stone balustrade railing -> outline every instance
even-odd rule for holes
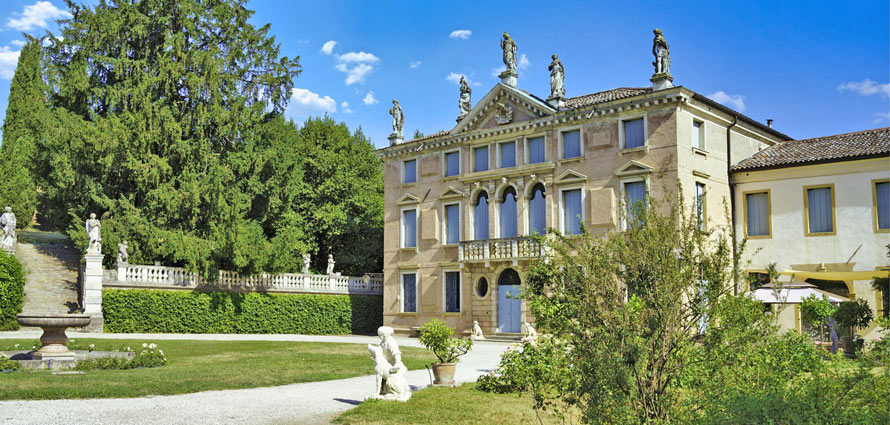
[[[331,294],[382,294],[383,281],[382,274],[368,274],[361,277],[289,273],[273,274],[264,273],[256,276],[242,276],[238,273],[229,271],[220,271],[218,280],[205,280],[198,273],[190,272],[182,268],[151,265],[139,265],[119,264],[117,270],[105,270],[103,277],[103,287],[110,288],[179,289],[211,289],[244,292],[324,293]]]
[[[506,238],[466,241],[459,242],[458,261],[465,262],[508,260],[533,259],[543,257],[545,253],[543,245],[535,239],[528,237],[515,237],[511,238]]]

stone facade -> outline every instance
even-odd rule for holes
[[[652,197],[660,198],[666,193],[677,194],[681,185],[689,206],[695,199],[696,183],[704,184],[707,219],[715,224],[726,224],[724,201],[729,202],[728,162],[736,162],[788,137],[680,86],[661,90],[625,88],[565,99],[566,108],[558,108],[519,89],[498,83],[453,129],[379,150],[385,169],[384,264],[384,324],[401,333],[412,333],[430,318],[438,317],[468,336],[477,320],[486,336],[504,330],[498,312],[507,303],[498,295],[499,280],[506,269],[514,269],[522,279],[523,270],[541,251],[527,237],[530,233],[531,198],[537,185],[544,185],[545,226],[565,230],[565,198],[580,191],[582,223],[594,234],[623,228],[624,184],[642,181]],[[502,238],[500,215],[506,193],[516,193],[516,238]],[[475,238],[476,201],[481,193],[488,195],[488,238]],[[446,272],[458,272],[460,293],[459,311],[446,312]],[[446,205],[458,204],[460,227],[458,243],[447,243]],[[416,312],[404,312],[406,296],[403,281],[405,273],[416,275]],[[641,119],[642,146],[626,147],[625,121]],[[571,139],[573,130],[580,133],[579,155],[567,158],[566,138]],[[416,247],[406,247],[405,221],[411,222],[412,210],[416,227]],[[532,163],[531,142],[544,138],[544,160]],[[504,316],[519,323],[535,322],[522,302],[518,314]],[[499,103],[513,109],[509,123],[497,123]],[[475,171],[476,156],[488,151],[488,170]],[[449,176],[448,160],[459,157],[459,171]],[[481,277],[486,278],[488,289],[483,295],[478,287]],[[510,142],[515,143],[515,158],[510,158]],[[727,158],[727,136],[732,156]],[[416,169],[416,176],[405,175]]]

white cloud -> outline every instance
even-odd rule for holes
[[[420,61],[409,62],[409,68],[411,69],[415,69],[421,66],[422,62]]]
[[[349,114],[353,113],[353,110],[351,110],[348,102],[347,101],[343,101],[341,104],[341,108],[344,113],[348,113]]]
[[[880,124],[884,122],[890,122],[890,112],[878,112],[873,115],[875,119],[871,122],[874,124]]]
[[[13,51],[7,46],[2,46],[0,49],[0,78],[7,79],[12,79],[16,68],[20,52],[21,51]]]
[[[335,66],[336,69],[348,75],[345,81],[347,85],[364,82],[367,75],[374,71],[376,64],[381,60],[373,54],[361,51],[359,52],[350,52],[340,55],[335,55],[338,63]]]
[[[453,39],[461,39],[465,40],[470,38],[472,31],[467,29],[462,29],[458,30],[455,30],[450,33],[449,37]]]
[[[746,108],[745,101],[745,96],[737,94],[733,95],[728,94],[723,91],[718,91],[705,96],[719,103],[732,108],[740,112],[744,112]]]
[[[366,105],[372,105],[380,102],[375,98],[374,93],[373,91],[369,91],[363,99],[363,103]]]
[[[506,71],[506,66],[502,66],[494,68],[492,68],[491,73],[492,77],[499,78],[500,74],[505,71]]]
[[[459,86],[461,77],[466,78],[467,83],[471,86],[480,86],[481,83],[472,80],[464,74],[455,73],[451,71],[445,78],[445,80]]]
[[[322,96],[307,89],[299,88],[293,88],[291,92],[291,101],[288,107],[298,116],[306,116],[314,114],[332,113],[337,111],[337,102],[329,96]]]
[[[31,5],[25,6],[22,13],[14,13],[18,18],[12,17],[7,20],[7,26],[17,30],[28,31],[38,28],[46,28],[48,20],[71,17],[69,12],[58,8],[48,1],[39,1]]]
[[[326,42],[325,42],[320,50],[320,52],[326,55],[330,55],[332,53],[333,49],[337,43],[337,41],[331,40]]]
[[[24,46],[26,43],[25,41],[21,40],[13,40],[9,43],[11,44],[20,47]]]
[[[884,97],[890,96],[890,83],[881,84],[867,78],[858,82],[844,82],[837,86],[837,90],[841,92],[846,91],[856,92],[857,93],[864,96],[869,96],[875,94],[879,94]]]
[[[530,65],[530,63],[526,55],[525,53],[521,54],[517,66],[518,69],[521,70],[527,69]]]

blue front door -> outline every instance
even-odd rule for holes
[[[519,333],[521,324],[521,301],[518,297],[520,290],[520,285],[498,285],[498,327],[500,332],[509,333]]]

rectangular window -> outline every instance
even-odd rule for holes
[[[626,208],[626,228],[630,229],[638,225],[641,219],[640,215],[644,213],[646,206],[646,186],[644,181],[637,181],[635,182],[628,182],[624,183],[624,188]]]
[[[416,160],[409,160],[404,162],[404,179],[403,183],[407,184],[410,183],[415,183],[417,179],[416,168]]]
[[[417,305],[416,300],[417,288],[416,273],[404,273],[402,275],[403,305],[402,303],[403,312],[408,312],[417,313]]]
[[[488,157],[489,150],[488,146],[474,148],[474,164],[475,166],[474,171],[476,172],[487,171],[489,168],[489,155]]]
[[[404,210],[402,220],[402,248],[416,248],[417,230],[417,222],[416,224],[417,212],[415,209]]]
[[[460,151],[455,151],[453,152],[449,152],[445,154],[445,176],[447,177],[456,176],[460,174]]]
[[[770,236],[770,201],[768,192],[762,192],[758,193],[751,193],[745,194],[745,214],[747,237]]]
[[[878,230],[890,230],[890,181],[879,181],[874,183],[874,203],[876,218],[876,225]]]
[[[528,139],[528,163],[531,164],[545,162],[545,139],[542,135],[541,137],[537,137]]]
[[[454,271],[452,272],[445,272],[445,312],[451,313],[454,312],[460,312],[460,272]]]
[[[445,224],[446,244],[458,244],[460,237],[460,204],[450,204],[445,206]]]
[[[809,234],[825,233],[834,233],[834,228],[833,206],[834,207],[832,187],[806,188],[807,217],[808,231]]]
[[[629,149],[644,146],[645,141],[644,132],[644,121],[643,117],[638,119],[622,121],[624,137],[624,149]]]
[[[516,142],[508,142],[500,144],[500,160],[501,168],[507,168],[516,166]]]
[[[696,182],[696,220],[697,226],[699,230],[705,230],[705,222],[706,218],[705,213],[705,200],[706,186],[702,183]]]
[[[704,135],[703,131],[704,127],[704,122],[695,120],[693,122],[692,136],[693,138],[692,142],[692,146],[699,149],[704,149]]]
[[[581,189],[576,189],[574,190],[566,190],[562,192],[563,198],[563,232],[568,235],[581,233],[581,224],[583,218]]]
[[[563,159],[573,158],[581,156],[581,137],[580,130],[575,130],[562,133],[563,149]]]

